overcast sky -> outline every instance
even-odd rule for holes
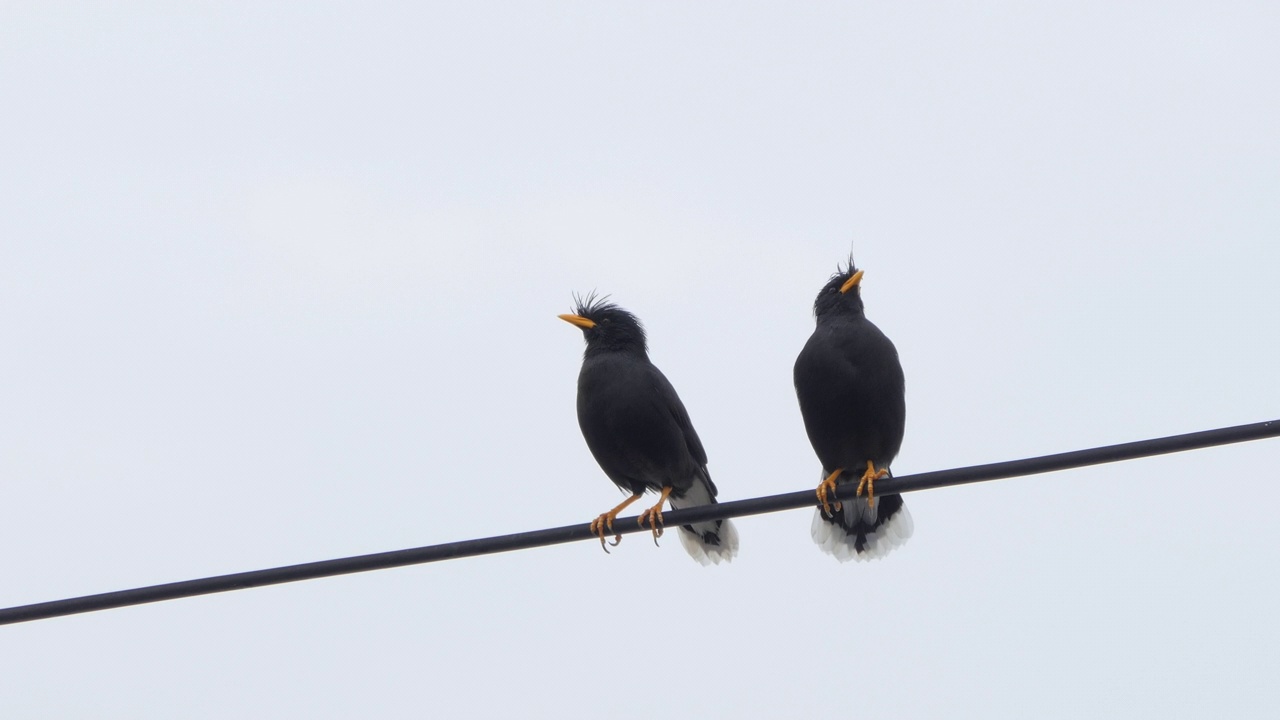
[[[108,3],[76,7],[6,1],[0,20],[0,606],[588,521],[621,499],[585,448],[573,410],[582,334],[559,320],[576,290],[609,293],[648,325],[652,358],[678,389],[706,446],[723,500],[813,488],[820,478],[791,387],[791,364],[812,329],[812,298],[851,249],[863,269],[867,313],[898,345],[907,378],[908,424],[897,475],[1280,418],[1280,7],[1272,3],[598,3]],[[908,495],[916,536],[882,562],[841,565],[812,545],[808,509],[738,520],[742,553],[730,566],[699,567],[669,534],[660,547],[635,534],[608,556],[590,542],[142,606],[0,628],[0,708],[11,718],[462,717],[1273,717],[1280,704],[1280,440]]]

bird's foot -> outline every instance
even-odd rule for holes
[[[828,494],[835,495],[837,488],[837,479],[843,471],[843,468],[838,468],[820,483],[816,491],[817,497],[822,507],[824,514],[828,517],[834,517],[834,512],[839,512],[842,508],[842,504],[837,500],[828,501]]]
[[[606,543],[606,526],[609,533],[613,533],[613,520],[616,519],[616,513],[610,512],[601,514],[591,522],[590,527],[591,532],[599,538],[602,546],[606,553],[609,553]],[[619,544],[621,539],[621,534],[616,534],[613,542],[608,544],[615,546]]]
[[[863,475],[855,494],[860,497],[865,486],[867,493],[869,507],[874,507],[874,481],[889,476],[889,470],[885,468],[877,470],[872,461],[867,461],[867,470]]]
[[[663,487],[659,501],[654,506],[641,512],[638,518],[639,525],[643,528],[647,519],[650,524],[655,544],[658,545],[657,539],[664,534],[663,523],[662,509],[673,489],[672,487]]]
[[[614,533],[613,522],[621,511],[641,497],[641,493],[637,493],[609,511],[600,515],[590,523],[590,531],[598,537],[605,552],[609,552],[606,543],[606,528],[609,533]],[[621,534],[617,533],[611,545],[616,546],[620,543]]]

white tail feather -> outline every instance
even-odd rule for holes
[[[738,554],[739,540],[736,528],[728,518],[721,521],[712,521],[694,524],[692,532],[680,527],[678,533],[681,544],[691,557],[704,566],[730,561]],[[715,503],[715,499],[700,477],[695,479],[692,487],[680,498],[670,497],[670,503],[673,510]],[[715,544],[702,540],[709,535],[718,537],[719,543]],[[721,523],[718,529],[717,522]]]
[[[912,536],[914,529],[913,521],[905,503],[889,520],[867,535],[863,550],[860,554],[855,547],[856,535],[849,535],[839,526],[825,519],[821,508],[816,509],[811,528],[813,541],[825,552],[832,555],[842,562],[851,560],[862,561],[880,559],[896,548],[902,545]],[[845,513],[852,519],[852,514],[858,512],[858,506],[866,507],[867,503],[860,499],[844,502]]]
[[[720,545],[705,544],[697,534],[680,528],[678,534],[681,544],[690,556],[704,566],[730,561],[737,555],[739,544],[738,534],[734,525],[729,519],[725,519],[718,531]]]

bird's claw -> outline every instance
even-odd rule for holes
[[[869,507],[874,507],[874,481],[888,476],[890,471],[886,468],[877,470],[872,461],[867,461],[867,469],[861,479],[855,494],[860,497],[865,486],[867,493]]]
[[[609,533],[614,533],[613,522],[617,515],[613,513],[603,513],[591,522],[590,527],[591,532],[597,535],[605,552],[610,553],[606,544],[606,527]],[[607,544],[614,546],[620,545],[621,534],[616,534],[613,542]]]
[[[642,497],[642,493],[636,493],[607,512],[600,515],[591,522],[589,528],[591,533],[595,534],[600,540],[603,549],[608,553],[609,551],[605,540],[606,532],[616,534],[611,546],[617,546],[621,540],[621,533],[616,533],[613,526],[613,522],[622,511],[632,503]]]
[[[838,468],[820,483],[816,491],[817,497],[822,507],[824,514],[829,518],[834,517],[834,512],[839,512],[842,508],[842,503],[837,500],[828,501],[828,494],[835,495],[837,488],[836,480],[843,471],[843,468]]]
[[[640,527],[644,527],[646,519],[650,522],[650,525],[653,535],[655,546],[659,546],[657,540],[663,533],[663,522],[662,509],[673,491],[674,487],[668,486],[662,489],[658,502],[653,506],[640,513],[638,520]]]
[[[642,511],[638,517],[638,524],[643,528],[647,519],[649,521],[655,545],[658,546],[658,540],[664,533],[663,519],[661,505]]]

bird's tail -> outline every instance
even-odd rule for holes
[[[739,540],[736,528],[730,520],[726,518],[718,520],[681,526],[679,530],[679,537],[682,545],[689,555],[703,565],[717,564],[732,560],[738,552]],[[681,498],[669,497],[672,509],[679,509],[716,503],[714,487],[709,480],[697,476],[692,487]]]
[[[852,559],[859,561],[879,559],[906,542],[913,533],[913,522],[900,494],[876,495],[874,507],[870,506],[865,496],[843,501],[843,507],[831,517],[826,515],[821,506],[816,509],[811,531],[815,543],[825,552],[844,562]],[[843,484],[848,476],[842,475],[838,482]]]

